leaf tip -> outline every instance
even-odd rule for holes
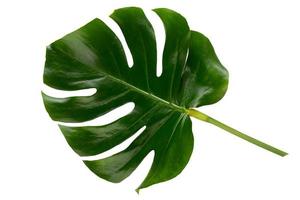
[[[141,188],[136,188],[138,189],[135,189],[136,192],[139,196],[140,189]]]

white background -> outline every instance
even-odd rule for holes
[[[300,200],[300,134],[299,129],[300,43],[300,5],[295,1],[260,0],[236,1],[231,0],[181,1],[170,0],[158,1],[151,0],[69,1],[56,0],[46,1],[10,1],[0,2],[0,85],[1,89],[0,108],[1,133],[0,142],[0,199],[178,199],[234,200],[273,199]],[[230,84],[226,96],[217,104],[201,108],[200,110],[248,134],[290,152],[287,157],[282,158],[248,143],[213,126],[200,121],[193,120],[193,130],[195,138],[195,146],[190,162],[182,173],[173,180],[144,189],[137,195],[134,190],[144,178],[150,166],[153,155],[149,155],[132,175],[120,184],[109,183],[97,177],[85,167],[81,160],[66,143],[55,122],[50,119],[43,106],[40,92],[44,87],[42,83],[43,66],[45,59],[45,47],[55,40],[85,24],[96,17],[109,21],[108,16],[113,10],[124,6],[142,6],[146,11],[147,15],[154,23],[160,44],[158,51],[162,52],[163,40],[162,25],[150,9],[158,7],[166,7],[176,10],[186,17],[192,29],[202,32],[210,38],[221,61],[230,73]],[[122,113],[128,111],[128,107],[124,107],[113,114],[99,120],[103,123],[113,120]],[[120,146],[119,150],[126,147],[128,142]]]

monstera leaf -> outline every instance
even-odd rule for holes
[[[146,126],[143,132],[124,150],[114,155],[100,160],[84,161],[85,165],[98,176],[112,182],[120,182],[132,173],[150,151],[154,150],[155,154],[152,166],[147,176],[138,188],[139,189],[174,178],[182,171],[188,162],[193,149],[193,138],[191,116],[216,125],[246,140],[282,156],[286,153],[237,131],[218,121],[192,108],[214,103],[220,100],[226,92],[228,81],[228,72],[219,61],[209,40],[199,32],[191,31],[184,17],[170,9],[155,9],[154,11],[162,20],[165,30],[166,38],[163,55],[163,69],[160,77],[156,77],[157,54],[155,36],[152,26],[140,8],[131,7],[115,10],[111,17],[121,28],[133,58],[133,67],[129,67],[120,41],[110,28],[99,19],[95,19],[79,29],[56,41],[47,47],[44,75],[44,83],[56,89],[69,91],[92,88],[96,88],[97,92],[90,96],[79,96],[64,98],[55,98],[42,94],[46,109],[53,120],[63,122],[82,122],[94,119],[128,102],[134,102],[134,109],[127,115],[109,124],[102,126],[71,127],[60,125],[61,130],[68,143],[79,156],[88,156],[100,154],[121,143],[138,131],[141,127]]]

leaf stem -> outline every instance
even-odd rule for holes
[[[194,109],[188,109],[187,112],[187,114],[193,117],[198,119],[212,124],[215,125],[224,130],[251,143],[269,151],[283,157],[284,156],[288,155],[289,154],[279,149],[265,143],[256,139],[241,132],[219,121],[201,112]]]

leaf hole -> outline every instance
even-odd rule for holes
[[[163,24],[163,23],[157,14],[152,11],[144,10],[146,16],[152,25],[153,27],[156,39],[157,58],[156,71],[156,76],[159,77],[160,77],[163,71],[163,53],[165,42],[165,30]]]
[[[100,19],[113,31],[120,41],[121,43],[126,56],[127,63],[130,69],[133,65],[133,58],[131,53],[124,36],[120,28],[116,22],[110,18],[108,17],[104,17]]]
[[[124,184],[124,186],[129,185],[134,185],[138,186],[145,178],[149,172],[152,166],[154,159],[155,155],[155,151],[153,150],[151,150],[145,157],[134,171],[133,171],[131,175],[126,178],[121,184]]]
[[[57,122],[60,124],[66,126],[74,127],[89,126],[99,126],[111,123],[119,119],[120,118],[125,116],[129,114],[134,109],[135,105],[133,102],[129,102],[119,107],[114,109],[108,113],[105,114],[94,119],[88,121],[77,123],[71,123]]]
[[[43,83],[42,90],[43,92],[49,96],[59,98],[64,98],[76,96],[90,96],[94,95],[97,91],[97,89],[95,88],[84,89],[72,91],[68,91],[55,89],[44,84]]]

